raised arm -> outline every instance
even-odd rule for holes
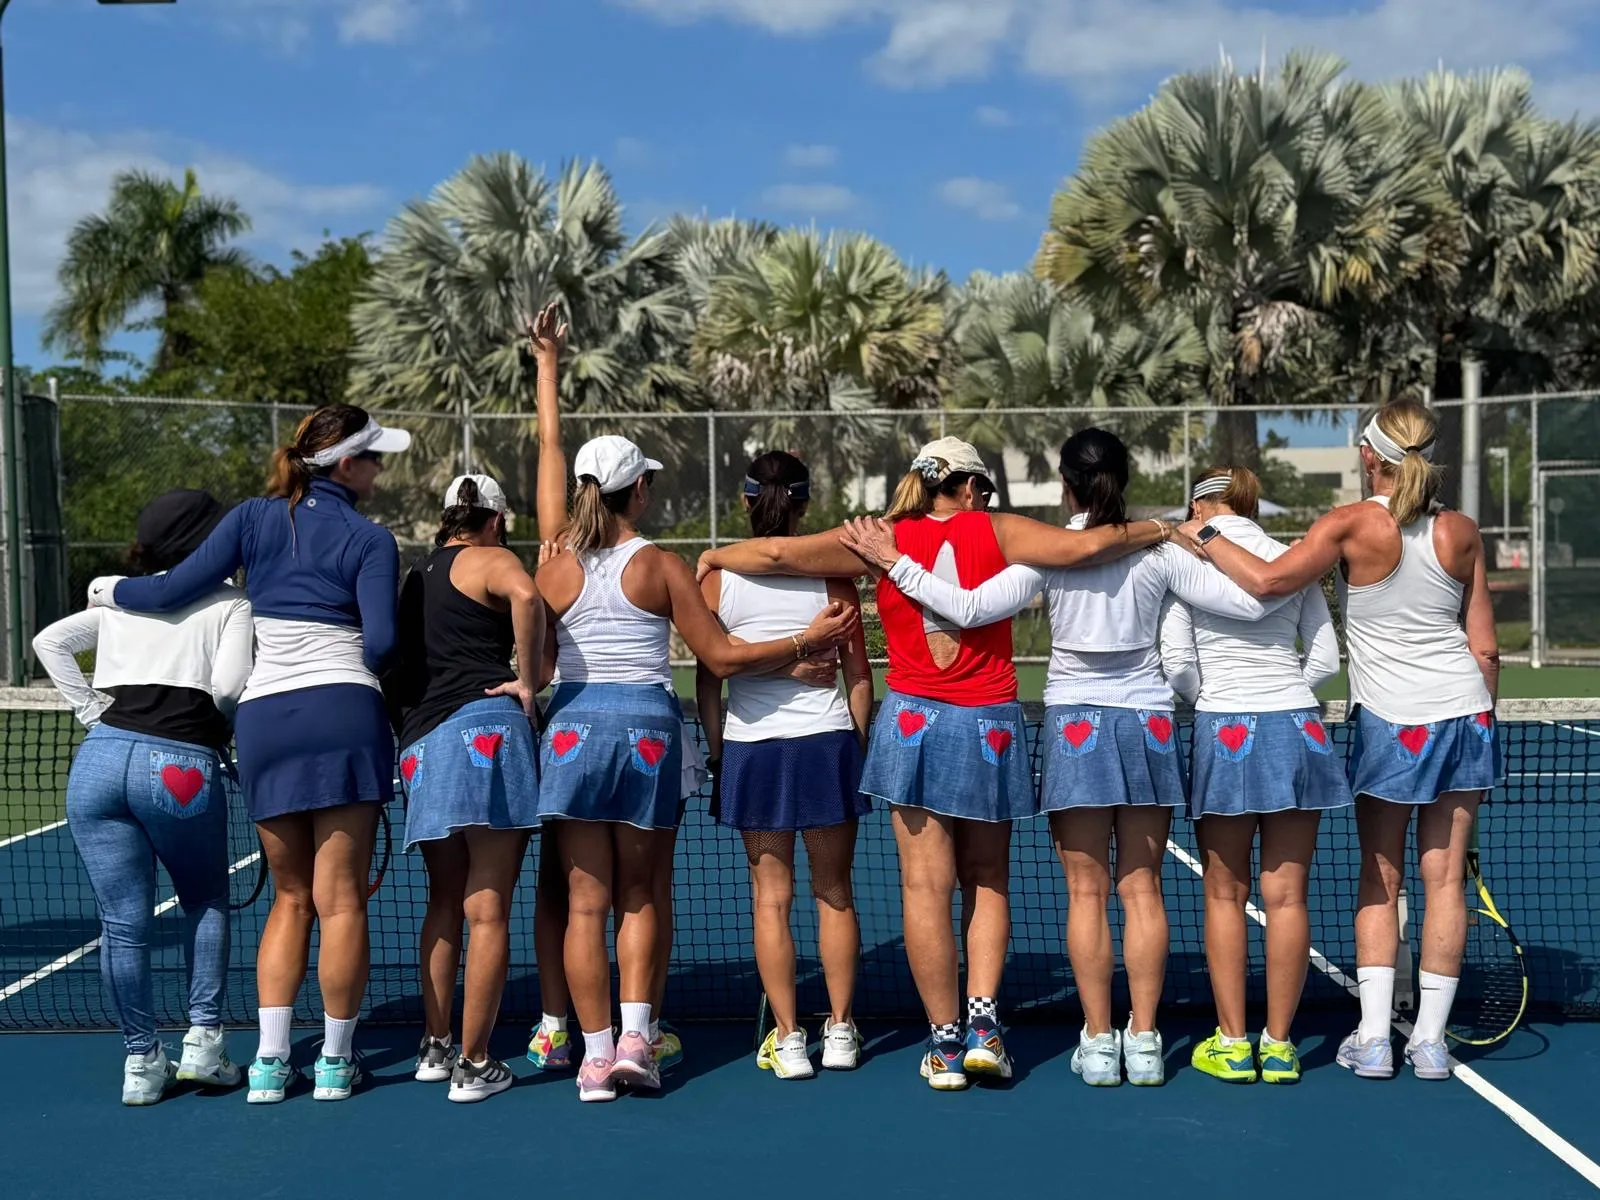
[[[701,555],[697,574],[702,578],[712,570],[730,570],[749,575],[779,575],[817,578],[854,577],[866,572],[868,565],[842,542],[842,529],[836,529],[806,536],[756,538],[708,550]]]
[[[85,677],[75,655],[97,648],[102,609],[92,608],[71,615],[49,625],[35,636],[32,644],[37,659],[63,698],[71,705],[75,717],[85,728],[93,728],[111,702],[109,697],[94,690]]]
[[[847,692],[847,703],[858,740],[864,751],[869,738],[875,683],[865,643],[865,631],[859,620],[860,604],[859,590],[852,579],[832,579],[827,582],[830,599],[857,613],[858,621],[849,637],[840,647]]]
[[[690,568],[674,554],[663,552],[659,555],[668,593],[672,620],[692,652],[717,676],[768,672],[820,649],[835,648],[847,639],[858,618],[838,604],[830,603],[803,634],[756,643],[734,643],[722,628],[715,614],[709,609]]]
[[[398,641],[397,622],[399,576],[399,555],[395,538],[386,530],[379,528],[366,544],[355,584],[357,605],[361,617],[364,659],[369,669],[380,676],[394,652]]]
[[[534,715],[545,639],[545,606],[533,580],[515,554],[508,550],[496,549],[484,581],[487,593],[508,602],[511,614],[514,640],[516,681],[487,691],[491,695],[514,695],[530,718]]]
[[[1197,650],[1194,642],[1192,617],[1187,606],[1173,595],[1164,597],[1158,625],[1158,644],[1163,674],[1179,698],[1192,705],[1199,694],[1201,683]]]
[[[1353,505],[1333,510],[1317,520],[1303,539],[1273,561],[1264,560],[1219,533],[1200,548],[1200,556],[1214,563],[1231,579],[1247,592],[1260,598],[1289,596],[1318,581],[1338,564],[1343,553],[1344,540],[1352,526],[1357,506]],[[1187,534],[1196,536],[1203,523],[1191,522],[1182,529]]]
[[[529,347],[536,366],[536,402],[539,450],[536,490],[536,507],[541,541],[555,538],[568,521],[566,463],[560,435],[559,399],[559,361],[569,328],[558,319],[556,302],[544,308],[528,326]]]
[[[232,577],[243,564],[243,531],[249,504],[240,504],[230,511],[201,545],[180,564],[164,574],[124,579],[115,586],[113,594],[116,607],[135,612],[168,612],[183,608],[208,596],[222,583]]]
[[[230,605],[213,659],[211,689],[213,701],[223,717],[231,723],[240,697],[253,667],[254,635],[251,604],[241,597]]]
[[[1164,521],[1152,520],[1080,530],[1064,529],[1015,514],[1001,514],[991,517],[998,544],[1007,561],[1043,568],[1070,568],[1114,560],[1134,551],[1166,540],[1173,528]]]
[[[1336,629],[1320,585],[1311,585],[1303,591],[1297,631],[1302,650],[1302,674],[1308,687],[1315,693],[1319,687],[1337,674],[1340,664]]]

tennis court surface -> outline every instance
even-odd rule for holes
[[[1456,1196],[1494,1196],[1513,1186],[1539,1196],[1591,1195],[1600,1184],[1600,1128],[1592,1096],[1600,1061],[1600,972],[1600,701],[1507,701],[1500,706],[1509,777],[1482,821],[1483,875],[1525,948],[1532,1000],[1525,1027],[1495,1048],[1457,1053],[1469,1069],[1447,1084],[1360,1081],[1333,1066],[1334,1048],[1355,1020],[1344,977],[1354,971],[1355,827],[1347,813],[1325,821],[1310,899],[1315,952],[1297,1036],[1307,1071],[1298,1088],[1229,1087],[1188,1068],[1189,1048],[1211,1030],[1197,858],[1188,822],[1175,823],[1166,876],[1173,945],[1161,1015],[1170,1081],[1164,1089],[1087,1089],[1067,1068],[1079,1014],[1063,949],[1064,891],[1044,821],[1019,826],[1013,844],[1013,938],[1002,1003],[1019,1072],[1008,1087],[935,1095],[915,1075],[924,1025],[901,945],[898,876],[888,821],[878,813],[863,822],[855,875],[863,945],[857,1012],[871,1044],[861,1071],[787,1085],[755,1069],[752,1052],[760,990],[750,948],[749,892],[741,844],[692,800],[678,848],[674,959],[665,1016],[681,1028],[687,1058],[658,1097],[580,1108],[568,1076],[540,1076],[519,1054],[539,1010],[530,885],[522,888],[514,921],[511,977],[496,1048],[520,1075],[517,1088],[483,1105],[455,1106],[408,1074],[420,1027],[415,948],[426,892],[420,857],[396,854],[372,903],[373,965],[367,1020],[357,1038],[374,1083],[345,1105],[314,1104],[306,1091],[270,1111],[246,1106],[242,1096],[180,1092],[152,1110],[125,1110],[116,1102],[122,1055],[100,984],[94,899],[62,819],[62,794],[77,727],[52,698],[11,696],[0,717],[0,1025],[0,1051],[19,1082],[0,1103],[9,1136],[6,1196],[170,1195],[175,1187],[248,1187],[253,1194],[420,1195],[442,1187],[649,1188],[669,1194],[812,1196],[819,1187],[957,1196],[998,1188],[1092,1188],[1118,1195],[1181,1178],[1192,1195],[1249,1195],[1290,1188],[1312,1196],[1372,1187],[1385,1195],[1444,1187]],[[243,812],[232,814],[237,901],[227,1015],[236,1059],[254,1048],[254,951],[271,890],[250,901],[258,865]],[[155,1001],[163,1026],[185,1027],[181,914],[167,904],[158,922]],[[796,904],[802,1012],[824,1009],[813,913]],[[1260,1001],[1260,930],[1252,939],[1252,1001]],[[309,1062],[317,1029],[297,1039],[296,1062]],[[296,1006],[309,1026],[317,1008],[311,991]],[[404,817],[397,803],[389,815],[398,841]],[[1347,730],[1329,722],[1342,751]]]

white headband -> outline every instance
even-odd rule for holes
[[[344,457],[358,455],[378,441],[384,431],[375,420],[369,417],[367,426],[332,446],[305,457],[304,462],[313,467],[327,467],[335,464]]]
[[[1231,486],[1232,478],[1231,473],[1226,475],[1219,475],[1203,479],[1194,484],[1191,494],[1191,500],[1195,501],[1225,492]]]
[[[1391,464],[1401,464],[1407,453],[1414,450],[1431,463],[1435,438],[1430,438],[1426,443],[1411,447],[1402,447],[1381,429],[1378,424],[1378,420],[1375,415],[1366,426],[1362,436],[1363,441],[1382,459]]]

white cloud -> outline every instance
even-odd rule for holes
[[[13,254],[13,296],[19,315],[41,314],[56,297],[56,270],[68,234],[78,219],[105,206],[112,177],[121,170],[141,169],[181,180],[185,166],[194,166],[203,192],[235,198],[254,223],[244,245],[255,253],[276,257],[293,246],[308,247],[319,241],[324,227],[356,232],[379,226],[385,214],[385,193],[370,184],[307,185],[288,180],[232,156],[165,135],[140,131],[95,136],[13,117],[7,124],[9,147],[9,193]]]
[[[1011,196],[1008,189],[1001,183],[974,177],[960,177],[944,181],[937,188],[938,198],[951,207],[969,212],[984,221],[1010,221],[1021,215],[1021,207]]]
[[[345,44],[397,45],[413,38],[427,21],[459,20],[467,14],[473,0],[184,0],[184,10],[201,12],[227,33],[242,37],[264,40],[280,51],[291,53],[325,32]]]
[[[1119,96],[1143,92],[1163,75],[1216,61],[1219,44],[1243,61],[1255,62],[1263,44],[1274,61],[1293,48],[1311,46],[1344,54],[1363,77],[1383,77],[1429,70],[1440,61],[1459,71],[1513,61],[1538,74],[1553,72],[1569,76],[1600,33],[1600,8],[1590,0],[1524,0],[1512,6],[1500,0],[1371,0],[1364,4],[1320,4],[1289,12],[1264,0],[910,0],[612,0],[663,19],[682,21],[716,18],[757,26],[775,34],[813,34],[844,23],[863,23],[883,31],[883,41],[869,63],[876,75],[900,86],[928,86],[989,74],[1003,58],[1036,76],[1064,82],[1080,92]]]
[[[784,160],[786,165],[795,169],[814,169],[831,167],[838,161],[838,150],[835,146],[818,144],[791,144],[785,151]]]
[[[393,44],[402,40],[414,30],[421,18],[420,10],[414,0],[351,0],[337,19],[340,40],[349,43],[364,43]]]
[[[974,114],[974,118],[978,124],[993,128],[1009,127],[1016,124],[1016,120],[1010,112],[1000,107],[985,105],[979,107]]]
[[[762,202],[775,209],[806,214],[836,214],[846,212],[858,206],[859,198],[848,188],[838,184],[816,183],[812,184],[786,183],[768,187],[762,194]]]

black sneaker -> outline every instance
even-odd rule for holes
[[[463,1056],[457,1059],[451,1076],[449,1098],[453,1102],[469,1103],[480,1101],[510,1088],[515,1080],[506,1063],[490,1058],[476,1065]]]

